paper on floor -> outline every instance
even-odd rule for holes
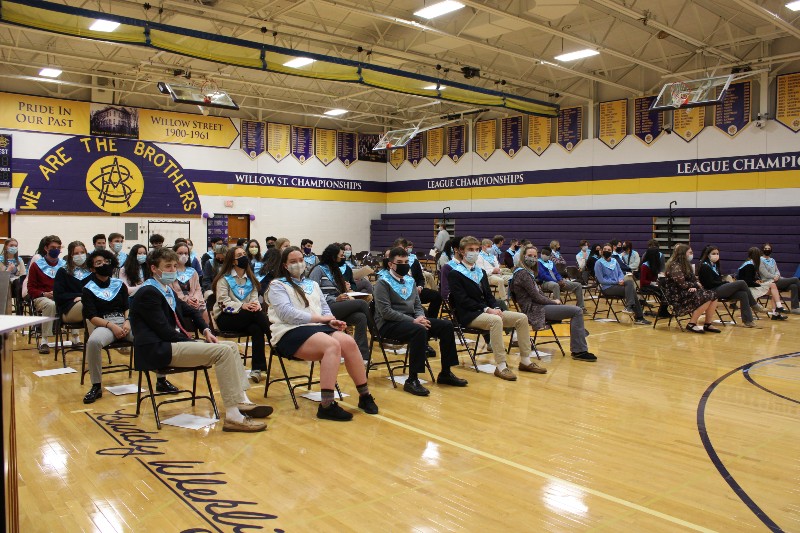
[[[127,385],[109,386],[104,387],[106,390],[115,395],[120,395],[133,394],[137,393],[138,389],[138,384],[125,384]],[[143,393],[147,392],[147,388],[143,388],[142,391]]]
[[[493,374],[496,368],[496,366],[492,364],[479,364],[481,365],[477,365],[477,369],[481,372],[491,374]]]
[[[38,371],[32,372],[36,375],[40,377],[45,377],[73,373],[78,371],[70,367],[60,368]]]
[[[321,402],[321,391],[310,391],[301,395],[301,397],[317,402]],[[342,398],[350,396],[345,393],[342,393]],[[339,394],[335,392],[335,399],[339,399]]]
[[[183,428],[196,430],[201,429],[215,423],[218,419],[183,413],[162,421],[160,422],[164,425],[169,425]]]

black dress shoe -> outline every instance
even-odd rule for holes
[[[158,379],[156,385],[156,391],[162,393],[176,393],[181,390],[169,382],[166,378],[162,379]]]
[[[440,384],[449,385],[459,387],[463,387],[467,386],[468,382],[466,379],[459,378],[451,372],[446,373],[448,374],[440,373],[437,378],[437,383]]]
[[[100,384],[93,384],[91,388],[83,398],[83,403],[88,404],[95,402],[97,399],[101,398],[103,393],[102,388]]]
[[[403,390],[417,396],[428,396],[430,393],[430,391],[422,385],[418,379],[414,380],[408,380],[404,383]]]
[[[427,358],[435,358],[437,354],[435,350],[429,345],[427,345],[426,348],[425,353]]]

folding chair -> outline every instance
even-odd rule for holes
[[[668,327],[671,326],[672,319],[674,318],[679,327],[680,331],[684,332],[684,327],[681,321],[681,316],[686,317],[691,315],[677,315],[674,311],[674,307],[668,299],[663,287],[659,286],[657,291],[652,294],[654,296],[660,305],[665,305],[669,312]],[[653,323],[654,330],[660,318],[657,314]]]
[[[85,344],[80,346],[70,346],[69,348],[65,346],[65,340],[70,334],[71,330],[81,330],[86,331],[85,321],[70,323],[63,322],[61,316],[56,316],[53,326],[55,336],[54,357],[54,361],[58,360],[59,351],[61,351],[63,368],[66,368],[66,353],[74,351],[83,351],[85,356]]]
[[[214,412],[215,418],[220,418],[208,372],[210,366],[199,366],[195,367],[168,367],[156,370],[138,370],[139,374],[138,383],[136,415],[138,417],[140,413],[141,402],[150,397],[158,430],[162,429],[158,409],[165,404],[190,401],[193,407],[196,403],[196,399],[207,399],[211,402]],[[193,372],[193,382],[191,390],[180,390],[173,393],[161,392],[156,392],[151,379],[150,372],[155,372],[167,375],[172,375],[182,373]],[[208,389],[208,395],[197,396],[197,373],[203,370]],[[187,393],[191,395],[187,397],[174,398],[157,402],[155,398],[167,395],[172,396],[183,393]],[[142,395],[142,379],[143,373],[146,378],[147,384],[147,394]]]
[[[540,330],[533,329],[534,334],[531,340],[531,346],[535,353],[536,353],[537,359],[541,360],[537,347],[542,345],[554,343],[558,345],[563,357],[565,357],[565,352],[558,336],[553,326],[555,324],[562,324],[563,320],[549,320],[545,319],[546,327]],[[550,331],[554,339],[552,340],[537,342],[539,331]],[[513,292],[511,289],[511,282],[510,284],[509,291],[511,300],[518,309],[520,309]],[[507,351],[510,352],[513,342],[514,334],[513,331],[510,337],[509,344]]]
[[[594,320],[600,308],[600,299],[604,300],[606,306],[608,307],[606,317],[608,319],[612,313],[616,321],[621,323],[616,311],[613,307],[612,301],[621,301],[625,304],[625,296],[614,296],[604,293],[598,283],[595,305],[596,305],[595,310],[592,316],[592,320]]]
[[[477,351],[479,338],[483,336],[486,341],[487,347],[489,346],[489,330],[474,328],[467,326],[462,326],[459,322],[454,311],[450,311],[453,309],[452,299],[452,295],[448,295],[448,300],[450,314],[450,319],[453,324],[456,336],[461,346],[457,351],[459,353],[466,351],[472,362],[475,371],[479,373],[477,362],[477,356],[481,355],[492,354],[491,350],[487,350],[482,352]],[[471,349],[466,335],[475,335],[475,348]]]
[[[103,348],[106,352],[109,364],[102,367],[102,374],[108,374],[128,371],[129,379],[132,375],[134,355],[134,346],[132,342],[124,340],[116,340]],[[115,349],[119,350],[121,348],[130,348],[128,365],[120,364],[113,364],[112,362],[110,350]],[[88,328],[85,328],[84,335],[83,352],[81,369],[81,385],[84,385],[85,376],[89,371],[86,366],[87,348],[89,335]]]
[[[235,339],[244,365],[246,366],[249,355],[249,347],[252,343],[252,338],[249,334],[233,331],[224,331],[219,329],[213,317],[212,311],[216,303],[216,296],[211,293],[206,302],[206,306],[211,323],[210,326],[215,336],[226,339]],[[243,354],[238,347],[243,337],[245,338],[245,349]]]
[[[730,303],[730,300],[727,298],[718,298],[717,301],[722,304],[723,312],[722,315],[718,305],[716,309],[716,313],[720,321],[723,326],[727,326],[729,324],[723,319],[723,314],[726,315],[730,318],[730,322],[734,325],[737,324],[733,314],[737,307],[736,303]]]

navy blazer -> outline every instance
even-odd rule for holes
[[[454,306],[453,311],[460,324],[467,326],[484,311],[485,307],[494,308],[499,308],[498,303],[494,297],[488,282],[488,277],[484,272],[479,285],[459,272],[453,269],[447,275],[449,290],[449,298]]]
[[[129,318],[134,338],[135,368],[139,370],[155,370],[169,366],[172,358],[171,343],[193,341],[193,339],[186,336],[176,328],[175,316],[166,299],[157,288],[145,285],[139,288],[131,299]],[[208,327],[199,311],[194,309],[176,297],[176,307],[175,311],[182,324],[191,324],[201,332]],[[184,329],[191,330],[184,325]]]

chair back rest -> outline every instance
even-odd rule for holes
[[[566,271],[567,277],[568,277],[572,280],[574,280],[579,279],[580,275],[580,271],[577,266],[568,266],[566,267]]]

